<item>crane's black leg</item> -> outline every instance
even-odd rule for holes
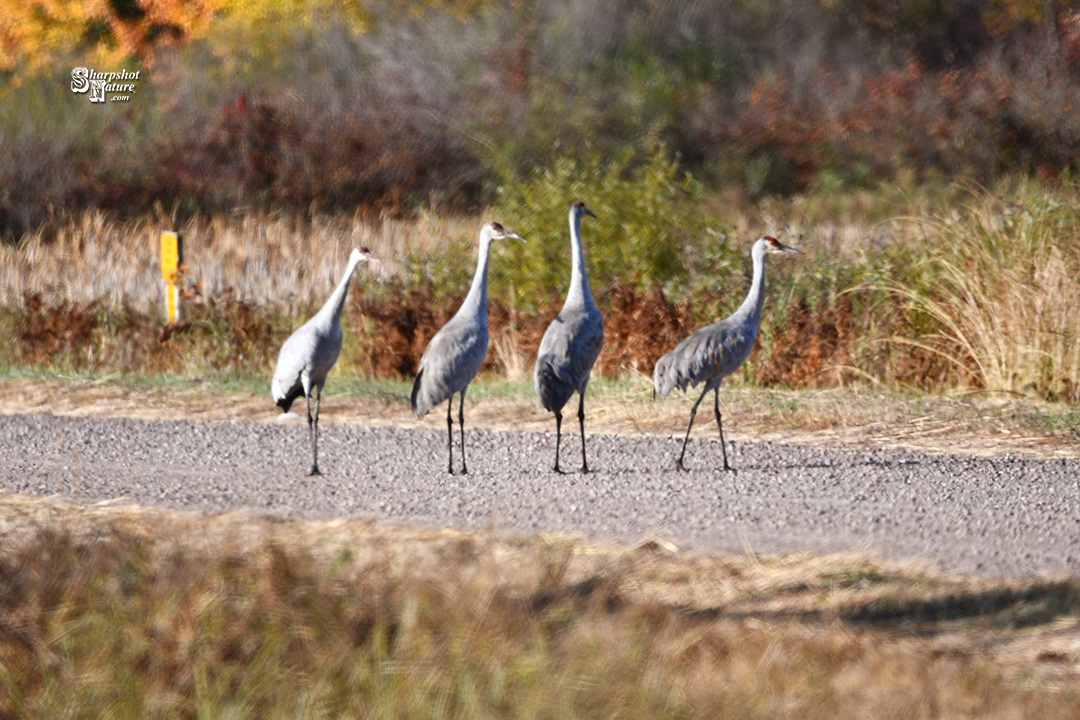
[[[448,401],[447,423],[448,427],[448,451],[449,455],[448,464],[448,471],[452,476],[454,473],[452,459],[453,436],[452,431],[452,400],[453,396],[451,395]]]
[[[697,409],[706,392],[708,391],[707,386],[693,406],[691,412],[681,453],[676,463],[678,469],[684,471],[688,471],[683,463],[687,442]]]
[[[556,453],[554,471],[558,473],[562,473],[559,463],[560,450],[561,444],[561,426],[562,416],[561,411],[556,411],[555,414],[557,426],[557,432]]]
[[[463,413],[464,405],[465,390],[462,390],[460,394],[459,405],[459,422],[461,438],[461,450],[463,467],[462,468],[462,474],[467,474],[465,446],[464,419]]]
[[[312,446],[313,454],[313,461],[314,461],[315,445],[313,431],[313,418],[311,410],[310,394],[305,393],[305,398],[307,410],[307,417],[309,433],[309,440]],[[314,467],[314,462],[313,463],[313,469]]]
[[[313,432],[313,464],[310,475],[323,475],[318,467],[317,462],[318,430],[319,411],[321,404],[321,387],[317,389],[316,398],[316,405],[314,417]]]
[[[723,436],[721,419],[721,415],[719,410],[718,395],[718,388],[716,388],[714,392],[714,412],[718,425],[722,450],[724,463],[724,470],[734,473],[738,472],[729,466],[726,454],[725,442]]]
[[[582,446],[582,459],[583,463],[581,472],[586,475],[589,471],[586,458],[585,438],[584,427],[584,418],[585,416],[583,406],[584,394],[584,390],[583,388],[579,395],[579,401],[578,416],[581,434]]]
[[[316,437],[317,409],[315,419],[312,415],[310,397],[310,393],[306,393],[305,396],[307,408],[307,415],[309,430],[309,438],[311,442],[313,457],[313,463],[308,475],[317,475],[321,474],[317,465],[317,435]]]

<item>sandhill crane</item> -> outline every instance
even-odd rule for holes
[[[556,454],[554,470],[560,473],[559,458],[561,434],[562,409],[576,390],[579,395],[578,416],[582,441],[582,473],[588,473],[585,445],[583,401],[593,365],[602,347],[604,339],[604,322],[593,301],[586,274],[580,231],[581,217],[585,215],[597,217],[579,201],[572,204],[569,215],[572,261],[570,287],[563,308],[544,334],[537,357],[534,374],[534,387],[544,409],[555,413],[557,428]]]
[[[704,389],[692,408],[681,452],[676,464],[679,469],[685,471],[683,460],[689,435],[698,406],[706,393],[714,390],[714,411],[719,430],[725,471],[735,472],[728,463],[723,437],[718,395],[718,390],[723,378],[735,372],[750,355],[758,332],[763,299],[764,254],[787,253],[805,254],[800,250],[784,245],[774,238],[766,236],[756,240],[751,252],[753,263],[753,280],[749,293],[743,303],[730,317],[696,331],[679,343],[674,350],[660,358],[654,369],[654,392],[666,397],[676,387],[683,391],[704,381]]]
[[[443,401],[448,400],[447,424],[449,439],[448,473],[454,474],[452,458],[452,398],[455,393],[460,393],[459,412],[459,423],[461,431],[462,474],[467,474],[463,410],[466,391],[482,364],[488,349],[487,269],[491,242],[511,237],[526,242],[520,236],[506,230],[496,221],[484,225],[480,232],[478,265],[468,294],[455,316],[439,330],[429,343],[421,359],[411,393],[411,407],[420,418]]]
[[[313,458],[310,475],[321,475],[317,462],[317,431],[321,395],[328,373],[339,357],[342,345],[341,315],[351,278],[360,263],[375,259],[365,246],[352,250],[347,268],[341,280],[322,308],[287,339],[280,350],[271,385],[272,397],[283,412],[288,412],[294,400],[303,395],[307,403],[307,415]],[[310,400],[313,388],[317,394],[314,417],[312,416]]]

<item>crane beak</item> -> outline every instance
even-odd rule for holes
[[[508,232],[505,237],[520,240],[523,244],[527,244],[527,241],[525,239],[514,233]]]
[[[806,255],[802,250],[789,246],[779,243],[780,246],[783,252],[788,253],[793,253],[802,255]]]
[[[592,217],[595,218],[597,217],[592,211],[587,208],[583,208],[583,212],[587,215]]]

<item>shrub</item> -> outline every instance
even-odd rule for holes
[[[495,205],[497,216],[529,242],[491,268],[495,294],[504,296],[512,290],[532,312],[554,293],[564,297],[570,275],[571,259],[567,215],[572,201],[582,200],[598,217],[581,223],[587,269],[594,296],[600,296],[608,285],[623,284],[640,290],[660,285],[675,295],[685,294],[687,277],[700,265],[732,262],[728,230],[711,227],[699,209],[701,187],[659,144],[651,143],[643,152],[628,148],[610,163],[595,152],[582,156],[563,156],[523,182],[509,182],[501,187]]]

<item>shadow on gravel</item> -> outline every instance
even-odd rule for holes
[[[730,619],[753,619],[780,624],[787,622],[813,623],[839,620],[849,624],[876,630],[916,629],[923,635],[948,631],[950,623],[969,623],[987,629],[1014,630],[1050,624],[1065,616],[1080,616],[1080,580],[1040,582],[1018,588],[994,587],[981,591],[922,596],[890,595],[848,605],[838,609],[819,611],[812,610],[748,611],[728,612],[722,607],[686,610],[685,615],[695,620]]]
[[[839,614],[840,619],[854,623],[887,627],[977,619],[987,621],[993,627],[1016,629],[1048,624],[1063,616],[1080,614],[1080,581],[1041,582],[1020,588],[994,588],[972,593],[951,593],[937,597],[915,598],[885,598],[850,607]]]

